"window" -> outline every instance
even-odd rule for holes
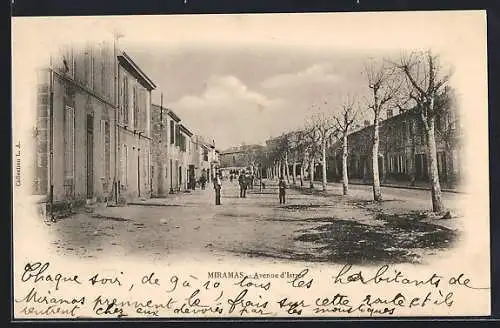
[[[208,149],[204,148],[203,151],[203,159],[204,161],[208,161]],[[233,157],[233,164],[235,160],[234,157],[233,155]]]
[[[171,120],[170,123],[170,144],[174,144],[175,142],[175,124],[173,120]]]
[[[444,152],[437,152],[438,171],[440,175],[446,175],[446,157]]]
[[[128,79],[125,75],[123,78],[123,85],[122,87],[123,91],[123,95],[122,108],[123,106],[122,115],[122,121],[124,124],[128,124],[129,120],[129,91],[128,93],[129,85]]]
[[[108,98],[108,87],[106,82],[106,77],[110,73],[106,71],[107,53],[105,45],[103,45],[101,49],[101,60],[100,75],[101,93],[104,97]]]
[[[406,122],[402,122],[401,127],[401,139],[400,137],[401,144],[404,144],[405,140],[406,142],[407,136],[407,131]]]
[[[94,89],[95,83],[94,84],[95,76],[95,58],[92,49],[90,49],[90,88],[93,89]]]
[[[180,125],[176,124],[175,129],[175,144],[176,146],[180,146]]]
[[[74,132],[75,126],[74,110],[72,107],[66,106],[65,111],[65,136],[64,140],[65,146],[65,163],[64,168],[66,183],[72,185],[73,185],[75,156],[74,155],[75,136]]]
[[[92,50],[89,46],[86,50],[85,48],[84,59],[85,81],[84,81],[87,86],[88,87],[92,89],[95,86],[93,85],[94,79],[94,60],[92,52]]]
[[[109,122],[105,121],[106,120],[101,120],[101,138],[102,152],[103,162],[102,160],[103,166],[102,175],[105,179],[109,179],[110,177],[110,131]]]
[[[181,134],[179,134],[179,142],[178,146],[179,146],[181,151],[185,152],[186,150],[186,139],[185,135]]]
[[[124,144],[122,148],[121,165],[122,163],[121,174],[121,184],[126,187],[128,183],[127,179],[128,175],[128,152],[127,145]]]
[[[137,85],[134,85],[133,88],[132,104],[133,114],[133,123],[134,129],[139,129],[139,109],[138,102]]]
[[[73,50],[71,46],[67,45],[63,47],[62,52],[62,60],[61,62],[62,66],[61,68],[64,73],[71,77],[74,77],[74,67]]]

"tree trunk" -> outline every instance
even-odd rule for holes
[[[296,162],[294,159],[292,166],[292,178],[293,184],[295,187],[296,183]]]
[[[325,138],[323,138],[322,143],[322,187],[323,191],[326,191],[327,186],[326,167],[326,142]]]
[[[373,199],[378,202],[382,200],[381,188],[380,183],[380,178],[378,162],[379,148],[379,118],[376,113],[374,121],[374,135],[372,149],[372,165],[373,171],[372,169],[373,179]]]
[[[311,159],[309,165],[310,166],[309,169],[310,187],[312,190],[314,187],[314,159]]]
[[[287,184],[289,184],[290,183],[289,174],[288,156],[288,152],[285,152],[285,158],[284,162],[285,168],[285,172]]]
[[[442,193],[440,185],[438,169],[437,156],[436,144],[434,126],[434,117],[430,117],[428,120],[428,127],[426,127],[427,139],[427,148],[430,164],[431,192],[433,212],[439,213],[443,211],[444,207],[442,201]]]
[[[343,180],[343,195],[347,195],[348,193],[348,170],[347,165],[348,151],[348,147],[347,132],[345,132],[343,136],[343,151],[342,160]]]
[[[301,164],[300,175],[300,186],[303,187],[303,181],[305,169],[304,167],[305,163],[305,162],[304,160]]]

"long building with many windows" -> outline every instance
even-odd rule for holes
[[[395,182],[413,184],[420,182],[425,183],[429,181],[429,162],[423,124],[415,109],[405,111],[393,116],[389,113],[389,117],[381,122],[380,129],[380,146],[378,159],[381,181],[386,183]],[[436,136],[438,168],[440,180],[445,187],[454,188],[461,182],[461,165],[460,161],[462,149],[461,144],[461,134],[460,121],[456,109],[452,106],[446,114],[436,117],[435,131]],[[372,149],[373,125],[369,125],[348,135],[348,173],[350,178],[370,182],[372,173]],[[330,152],[327,167],[327,174],[330,180],[340,181],[342,177],[342,152],[341,143],[336,143]],[[317,169],[320,173],[321,166]]]

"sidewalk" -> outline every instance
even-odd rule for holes
[[[430,183],[426,182],[416,182],[414,186],[410,186],[409,182],[403,181],[389,181],[385,183],[381,183],[381,187],[385,187],[405,189],[424,190],[431,191]],[[350,179],[348,184],[359,185],[372,185],[372,182],[364,182],[360,179]],[[465,193],[465,191],[458,188],[444,188],[441,185],[441,189],[443,192],[460,193]],[[343,182],[337,182],[341,184]],[[316,181],[320,183],[320,181]]]
[[[178,206],[185,205],[187,200],[196,201],[197,199],[209,197],[213,196],[211,191],[208,187],[201,191],[201,187],[194,190],[184,191],[175,192],[174,194],[168,194],[164,197],[142,198],[135,199],[131,201],[127,202],[127,205],[132,205],[155,206]]]
[[[385,183],[381,183],[381,187],[396,188],[401,189],[420,190],[431,191],[430,183],[426,182],[416,182],[414,186],[411,186],[409,182],[405,181],[389,181]],[[361,179],[349,179],[349,185],[364,185],[369,186],[373,185],[371,181],[364,181]],[[466,193],[466,191],[459,188],[443,188],[443,185],[441,185],[442,192],[457,193]],[[340,181],[338,182],[328,181],[327,185],[340,185],[343,183]],[[314,185],[320,185],[321,187],[322,181],[320,180],[314,180]],[[304,180],[304,186],[309,186],[309,180]],[[300,183],[298,180],[296,184],[300,188]],[[290,179],[290,184],[292,184],[292,179]],[[270,181],[274,181],[271,178]]]

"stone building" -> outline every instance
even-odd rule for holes
[[[223,151],[220,154],[220,167],[225,171],[250,170],[252,170],[255,159],[255,155],[266,147],[259,145],[242,145],[237,147],[233,147]]]
[[[152,104],[151,111],[151,126],[152,134],[151,151],[152,169],[151,167],[152,183],[152,197],[163,197],[167,195],[170,190],[169,169],[169,149],[171,146],[169,140],[169,120],[168,109],[159,105]]]
[[[52,56],[48,66],[40,69],[37,93],[37,120],[34,139],[36,150],[34,179],[33,184],[34,194],[43,196],[42,202],[50,205],[51,212],[81,204],[149,196],[151,191],[150,158],[150,93],[156,86],[132,60],[125,52],[119,52],[113,41],[89,43],[79,47],[69,45],[61,47],[60,51]]]
[[[179,127],[179,139],[178,137],[180,154],[179,169],[179,186],[180,190],[185,190],[190,189],[192,183],[195,177],[195,167],[192,161],[193,158],[192,153],[192,147],[193,147],[191,139],[193,134],[184,124],[180,124]]]
[[[210,166],[209,155],[215,147],[211,144],[207,143],[203,137],[195,134],[192,138],[193,146],[194,150],[193,155],[193,162],[195,166],[195,177],[198,182],[203,174],[208,180],[210,173]]]
[[[121,52],[118,56],[119,68],[118,72],[119,90],[118,135],[118,148],[120,168],[120,175],[119,179],[120,187],[120,196],[127,199],[150,197],[151,193],[151,141],[151,91],[157,87],[151,80],[125,52]]]
[[[54,205],[82,203],[86,201],[102,201],[112,199],[116,178],[115,145],[116,135],[114,130],[115,124],[116,105],[114,77],[116,60],[113,42],[102,42],[78,47],[68,45],[61,48],[60,52],[51,56],[51,61],[47,67],[40,69],[37,94],[37,121],[35,129],[36,159],[34,178],[34,194],[46,196],[44,201]]]
[[[381,122],[380,135],[379,166],[381,181],[388,183],[392,181],[407,182],[411,184],[419,182],[429,182],[429,169],[424,127],[415,109],[405,111],[393,116],[389,113],[388,118]],[[443,185],[452,188],[460,182],[461,132],[458,115],[454,106],[444,114],[437,117],[435,127],[439,177]],[[369,125],[348,135],[348,173],[350,178],[362,180],[369,183],[372,178],[371,160],[373,125]],[[327,169],[327,174],[330,179],[340,181],[342,174],[342,152],[340,141],[334,147],[330,153]]]

